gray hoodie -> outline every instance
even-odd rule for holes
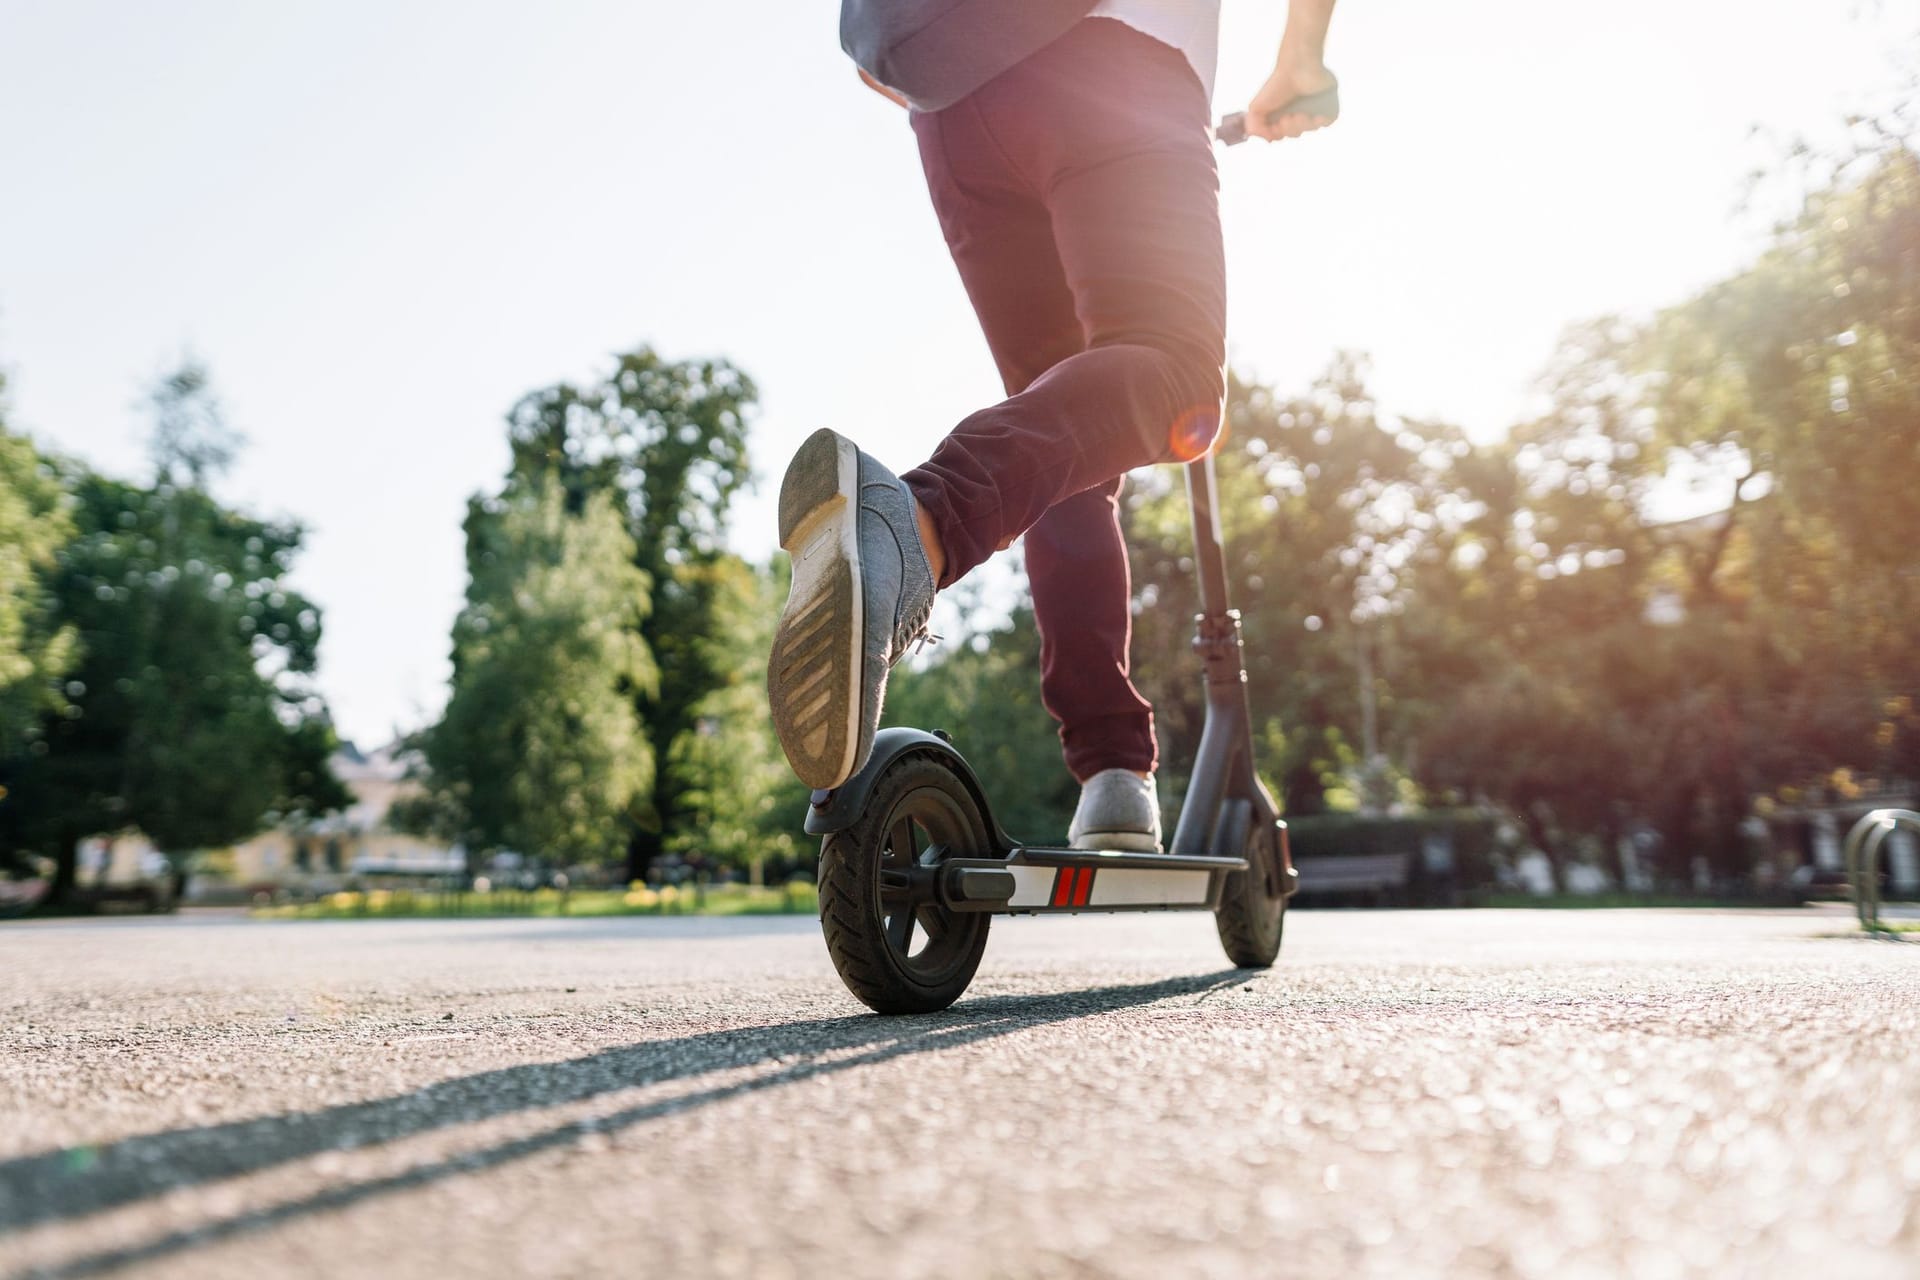
[[[840,34],[843,49],[873,78],[906,96],[917,110],[932,111],[949,106],[1067,32],[1093,9],[1097,0],[842,0]]]

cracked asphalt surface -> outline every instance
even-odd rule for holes
[[[999,922],[970,995],[946,1014],[912,1020],[871,1017],[840,988],[810,919],[262,923],[223,915],[0,925],[0,1276],[706,1276],[801,1277],[1106,1276],[1920,1276],[1920,945],[1852,939],[1839,912],[1294,912],[1279,967],[1261,975],[1227,969],[1205,915]]]

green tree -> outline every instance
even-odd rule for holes
[[[503,848],[564,863],[603,862],[621,853],[654,773],[654,758],[635,710],[635,697],[651,695],[658,679],[638,630],[648,606],[648,579],[633,563],[633,544],[606,493],[583,494],[575,512],[557,483],[551,481],[492,500],[474,500],[466,522],[469,581],[466,604],[455,622],[451,695],[443,719],[422,736],[438,823],[473,852]]]
[[[175,469],[169,449],[160,449],[160,479],[149,488],[78,471],[72,475],[74,533],[47,576],[56,622],[79,636],[82,655],[65,679],[66,707],[43,717],[36,740],[0,765],[8,794],[0,807],[0,840],[57,858],[56,895],[73,887],[77,844],[89,835],[138,829],[177,862],[196,849],[244,840],[279,815],[324,813],[349,799],[326,765],[334,741],[324,706],[311,684],[321,631],[320,611],[284,581],[304,537],[298,526],[254,518],[223,507],[201,487],[209,469]],[[195,401],[182,409],[212,420],[216,415],[202,377],[170,380],[159,394]]]
[[[733,646],[712,641],[724,632],[728,585],[738,577],[722,544],[730,502],[751,478],[746,448],[747,420],[758,394],[748,376],[722,360],[671,361],[644,347],[620,356],[606,377],[582,385],[563,383],[527,395],[508,415],[512,458],[506,493],[558,483],[568,511],[578,513],[592,494],[607,494],[626,521],[636,565],[652,585],[652,607],[638,623],[640,636],[659,671],[659,681],[634,693],[638,715],[658,767],[630,841],[628,873],[638,877],[688,818],[689,793],[706,789],[704,775],[683,775],[679,762],[698,758],[693,748],[676,746],[699,729],[710,698],[743,678]]]
[[[1920,583],[1912,572],[1912,547],[1920,535],[1920,505],[1913,502],[1911,478],[1920,472],[1920,157],[1908,137],[1884,122],[1859,152],[1845,156],[1755,264],[1658,317],[1646,336],[1641,364],[1658,383],[1653,403],[1664,438],[1691,450],[1721,449],[1754,478],[1735,510],[1748,545],[1740,585],[1753,624],[1780,634],[1811,661],[1863,677],[1887,700],[1920,694],[1920,661],[1912,638],[1920,625]]]
[[[708,650],[699,656],[702,668],[722,674],[722,682],[693,707],[694,727],[674,740],[669,765],[679,782],[678,819],[669,837],[668,850],[691,860],[714,861],[748,869],[755,878],[764,878],[768,862],[784,870],[813,850],[801,833],[809,792],[792,774],[770,729],[764,666],[787,583],[785,571],[758,570],[731,556],[719,556],[709,560],[698,570],[709,578],[714,603],[711,629],[694,640]]]
[[[1481,538],[1485,505],[1468,488],[1475,453],[1457,430],[1440,425],[1392,421],[1381,413],[1366,386],[1364,359],[1343,353],[1305,395],[1288,397],[1236,378],[1229,383],[1228,436],[1216,461],[1232,591],[1244,618],[1249,691],[1263,767],[1276,779],[1286,812],[1298,816],[1322,811],[1362,771],[1367,702],[1373,703],[1380,756],[1406,756],[1436,709],[1433,698],[1415,696],[1478,668],[1475,644],[1420,602],[1447,593],[1461,599],[1469,568],[1461,549]],[[1135,677],[1157,709],[1164,762],[1177,771],[1197,745],[1204,707],[1196,662],[1186,656],[1197,601],[1187,506],[1178,470],[1165,468],[1143,476],[1129,500],[1128,540],[1135,577]]]
[[[41,458],[28,439],[9,433],[4,424],[4,400],[0,398],[0,758],[23,747],[45,713],[57,711],[64,705],[59,680],[75,657],[74,631],[54,625],[52,602],[45,589],[45,577],[72,530],[68,500],[53,467]],[[0,397],[4,397],[4,378],[0,378]]]
[[[158,480],[182,487],[204,490],[231,466],[245,442],[227,423],[211,388],[210,374],[204,363],[190,357],[178,368],[160,378],[147,396],[154,422],[150,440],[150,454]]]
[[[1740,882],[1749,869],[1742,827],[1758,797],[1800,789],[1838,769],[1910,773],[1911,703],[1920,683],[1911,637],[1920,621],[1909,551],[1920,517],[1901,487],[1915,465],[1920,386],[1912,374],[1920,342],[1920,166],[1906,141],[1884,130],[1874,145],[1829,176],[1753,265],[1641,324],[1608,317],[1569,329],[1547,373],[1548,412],[1516,429],[1499,459],[1510,475],[1488,489],[1509,494],[1503,552],[1487,562],[1506,582],[1482,641],[1500,665],[1460,685],[1424,778],[1495,800],[1521,817],[1551,858],[1564,844],[1617,829],[1623,812],[1662,831],[1661,877],[1690,886],[1698,859],[1719,882]],[[1727,505],[1701,519],[1662,522],[1652,514],[1682,472],[1720,484]]]

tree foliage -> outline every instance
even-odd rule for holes
[[[632,836],[629,871],[637,876],[665,847],[694,791],[706,788],[704,775],[684,775],[678,763],[698,754],[682,740],[699,731],[707,701],[740,679],[735,648],[725,636],[729,591],[738,585],[740,564],[722,548],[729,505],[751,478],[746,446],[748,418],[758,393],[748,376],[722,360],[671,361],[645,346],[619,357],[608,375],[584,384],[562,383],[526,395],[508,415],[512,461],[505,492],[558,483],[568,511],[577,513],[592,494],[606,494],[626,521],[636,565],[652,585],[651,608],[639,622],[639,636],[660,673],[659,681],[635,694],[636,710],[658,767]]]
[[[1525,608],[1507,613],[1489,645],[1501,666],[1459,690],[1447,750],[1427,779],[1489,796],[1521,815],[1550,854],[1595,834],[1607,859],[1624,821],[1640,822],[1660,832],[1659,878],[1686,885],[1702,870],[1722,883],[1742,880],[1751,864],[1739,830],[1757,804],[1792,803],[1847,775],[1913,779],[1920,588],[1911,560],[1920,517],[1906,490],[1920,443],[1920,167],[1910,146],[1883,132],[1880,146],[1813,194],[1752,266],[1640,324],[1610,318],[1570,330],[1548,374],[1549,412],[1514,432],[1506,458],[1518,493],[1506,560],[1520,571]],[[1703,518],[1660,520],[1656,501],[1687,473],[1719,484],[1723,505]]]
[[[444,718],[423,736],[443,832],[477,850],[507,848],[564,862],[603,861],[621,849],[654,773],[654,758],[635,711],[635,698],[653,691],[658,676],[637,631],[648,606],[648,579],[633,563],[633,544],[606,493],[585,495],[574,514],[556,482],[516,489],[500,499],[471,502],[466,524],[469,579],[466,603],[454,625],[452,690]]]
[[[1431,692],[1457,678],[1476,661],[1464,612],[1500,604],[1501,584],[1473,584],[1455,568],[1462,549],[1481,537],[1487,503],[1473,493],[1473,452],[1458,431],[1441,425],[1391,421],[1382,414],[1365,384],[1365,361],[1342,354],[1305,395],[1288,398],[1236,378],[1229,384],[1228,441],[1215,461],[1234,602],[1243,615],[1250,694],[1267,768],[1290,814],[1319,813],[1354,781],[1363,762],[1365,704],[1374,704],[1378,755],[1406,757],[1414,734],[1434,715]],[[1136,593],[1136,677],[1158,710],[1163,759],[1176,775],[1197,747],[1204,703],[1196,662],[1185,654],[1197,606],[1187,505],[1177,470],[1162,470],[1141,477],[1129,502],[1129,539]]]
[[[277,815],[326,812],[349,799],[326,765],[334,740],[324,706],[312,686],[321,631],[320,611],[285,581],[304,536],[297,525],[261,519],[224,507],[197,483],[181,485],[176,478],[209,479],[207,468],[176,470],[166,463],[171,446],[162,446],[158,481],[148,487],[69,468],[73,532],[44,577],[55,623],[78,638],[77,656],[62,677],[66,706],[43,716],[34,741],[0,765],[8,792],[0,810],[0,839],[58,857],[62,890],[72,882],[75,846],[82,837],[137,828],[172,856],[248,838]],[[204,396],[202,379],[174,390],[190,400]],[[210,421],[210,402],[182,407]],[[175,437],[175,445],[194,447],[191,433]]]
[[[703,669],[721,674],[721,680],[692,708],[693,728],[674,739],[669,764],[679,786],[676,823],[667,841],[668,850],[690,861],[713,861],[733,866],[785,869],[814,850],[801,829],[810,792],[792,774],[772,733],[764,674],[774,626],[789,585],[785,574],[756,569],[731,556],[718,556],[701,567],[713,592],[712,630],[699,639],[710,650],[701,655]]]
[[[67,500],[54,470],[26,438],[9,433],[0,415],[0,758],[24,746],[44,715],[64,706],[59,679],[74,657],[73,629],[57,625],[44,579],[72,529]]]

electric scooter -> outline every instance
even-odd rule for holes
[[[978,968],[994,916],[1154,911],[1211,911],[1229,961],[1246,969],[1271,967],[1281,946],[1286,905],[1299,883],[1275,802],[1255,773],[1239,613],[1230,606],[1212,453],[1185,465],[1201,603],[1193,646],[1200,660],[1206,693],[1204,732],[1167,853],[1083,850],[1024,843],[999,827],[979,781],[948,733],[895,727],[878,731],[866,766],[834,790],[813,792],[804,830],[823,838],[818,880],[822,927],[834,966],[854,996],[882,1014],[927,1013],[947,1008],[965,991]],[[1230,146],[1246,137],[1243,118],[1230,116],[1215,131]]]

